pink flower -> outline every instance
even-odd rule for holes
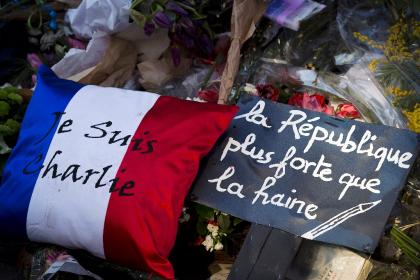
[[[262,97],[273,101],[277,101],[279,97],[280,93],[279,89],[270,84],[259,84],[256,86],[257,92],[258,90],[258,95]]]
[[[309,95],[308,93],[304,93],[303,96],[302,103],[302,107],[306,109],[313,110],[311,111],[323,112],[326,105],[325,102],[325,97],[321,95],[317,94]]]
[[[67,39],[68,43],[71,48],[82,49],[86,49],[86,43],[76,39],[69,37]]]
[[[295,93],[289,98],[288,103],[290,105],[300,107],[302,108],[303,94],[301,93]]]
[[[28,53],[27,56],[27,60],[28,62],[31,66],[33,68],[36,70],[44,63],[42,61],[37,54],[33,53]]]
[[[343,118],[347,118],[351,119],[360,118],[361,116],[357,109],[353,105],[348,103],[349,104],[341,104],[337,107],[336,116]]]
[[[202,99],[210,103],[217,103],[219,96],[218,91],[217,91],[214,89],[206,89],[198,92],[197,96]]]
[[[334,109],[333,107],[326,104],[326,100],[325,97],[319,94],[313,94],[311,95],[307,93],[294,93],[289,99],[288,104],[291,105],[310,110],[318,112],[322,112],[329,115],[334,115]]]
[[[335,115],[335,112],[334,107],[328,105],[327,104],[324,108],[323,112],[328,115]]]

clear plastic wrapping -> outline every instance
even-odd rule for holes
[[[258,84],[274,83],[279,80],[282,84],[288,84],[297,91],[303,91],[318,92],[331,98],[335,98],[343,99],[353,104],[359,111],[363,119],[370,122],[383,124],[401,128],[405,128],[405,120],[399,111],[395,109],[377,85],[374,80],[365,78],[367,69],[360,64],[354,65],[345,75],[337,75],[330,72],[319,72],[301,67],[285,64],[285,62],[273,59],[262,58],[248,67],[243,67],[237,80],[235,89],[236,93],[240,87],[247,83]]]
[[[420,34],[420,21],[418,21],[418,4],[414,1],[367,1],[346,0],[338,2],[337,21],[340,34],[349,50],[363,54],[361,58],[346,75],[355,88],[363,92],[363,97],[377,109],[386,109],[381,114],[386,121],[385,124],[408,128],[416,132],[420,132],[420,54],[419,50]],[[367,90],[366,84],[374,84],[377,89],[372,92]]]

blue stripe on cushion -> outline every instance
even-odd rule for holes
[[[37,81],[37,85],[24,117],[17,144],[14,148],[8,160],[3,172],[2,183],[0,186],[0,235],[3,235],[20,238],[27,238],[26,229],[26,221],[28,209],[33,190],[46,154],[58,124],[61,116],[58,112],[64,112],[65,108],[76,92],[81,89],[83,85],[70,81],[59,79],[50,69],[45,66],[41,66],[38,71]]]

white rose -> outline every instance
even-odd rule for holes
[[[213,238],[209,235],[207,235],[205,239],[202,243],[202,245],[204,245],[207,251],[213,251],[214,241],[213,243]]]
[[[212,233],[212,234],[215,233],[216,233],[217,236],[217,233],[219,229],[220,228],[216,225],[210,224],[210,222],[207,226],[208,231]]]
[[[243,87],[244,91],[245,91],[253,95],[258,95],[258,92],[255,86],[251,84],[247,83],[246,84],[244,88]]]
[[[214,247],[215,250],[222,250],[223,248],[223,244],[220,242],[218,242]]]

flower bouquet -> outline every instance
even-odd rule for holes
[[[420,57],[419,45],[420,35],[420,22],[416,13],[418,6],[415,2],[397,1],[369,1],[359,2],[351,0],[341,1],[338,7],[338,15],[337,19],[341,33],[349,48],[364,54],[359,64],[367,70],[368,75],[365,79],[374,81],[383,94],[388,100],[402,115],[406,123],[406,127],[415,132],[420,133]],[[370,14],[371,20],[366,20],[366,14]]]

